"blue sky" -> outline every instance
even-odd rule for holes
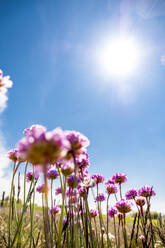
[[[44,1],[17,1],[1,0],[0,9],[1,37],[0,41],[1,55],[0,66],[5,74],[11,75],[14,85],[9,94],[8,107],[1,117],[1,127],[5,140],[7,148],[12,148],[22,136],[23,129],[37,123],[47,126],[50,130],[60,125],[64,129],[74,129],[83,133],[90,139],[91,143],[89,150],[91,160],[90,173],[101,173],[107,178],[116,172],[125,172],[129,179],[125,189],[133,186],[138,187],[145,184],[154,186],[157,196],[154,207],[163,210],[165,201],[164,194],[165,155],[164,151],[165,143],[165,133],[164,129],[165,123],[164,97],[165,93],[165,65],[161,64],[161,59],[165,54],[165,35],[164,31],[165,21],[165,6],[164,1],[145,0],[133,1],[100,0]],[[121,33],[135,37],[139,45],[142,56],[139,67],[133,75],[120,79],[104,75],[100,71],[99,62],[95,55],[99,49],[104,49],[100,46],[111,37],[116,37]]]

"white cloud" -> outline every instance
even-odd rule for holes
[[[0,113],[2,113],[7,106],[7,102],[8,98],[5,94],[0,94]]]

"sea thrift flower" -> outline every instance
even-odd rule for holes
[[[18,146],[19,150],[24,158],[34,165],[39,164],[45,165],[45,163],[49,164],[53,164],[59,159],[65,156],[68,150],[69,148],[70,150],[70,145],[63,132],[61,128],[57,128],[50,132],[46,132],[45,127],[43,127],[39,125],[34,125],[30,128],[25,130],[26,137],[19,141]]]
[[[40,193],[45,193],[49,190],[48,189],[45,184],[44,184],[37,186],[36,191]]]
[[[59,173],[55,170],[52,169],[47,172],[47,178],[51,180],[52,180],[56,179],[59,175]]]
[[[98,215],[98,210],[92,209],[88,212],[90,213],[90,217],[93,218],[97,217]]]
[[[28,173],[27,171],[26,177],[26,181],[29,182],[30,182],[34,180],[38,180],[39,178],[39,173],[35,172],[33,174],[33,171],[29,171]]]
[[[84,187],[80,187],[78,190],[78,192],[81,198],[82,197],[86,197],[87,196],[87,192],[85,188]]]
[[[115,208],[112,208],[108,209],[108,216],[112,218],[114,218],[117,213],[117,210]]]
[[[104,183],[107,184],[115,184],[114,181],[115,180],[109,179]]]
[[[61,187],[59,187],[55,189],[55,195],[58,195],[62,193],[62,191]]]
[[[95,174],[90,177],[95,180],[96,184],[103,183],[104,181],[104,177],[102,175],[98,174]]]
[[[145,198],[141,197],[138,197],[136,200],[136,204],[141,207],[145,205]]]
[[[82,187],[91,188],[95,187],[96,185],[96,181],[93,179],[89,178],[85,178],[85,179],[81,184]]]
[[[83,151],[80,155],[76,157],[76,163],[80,170],[83,170],[89,166],[89,156],[86,151]]]
[[[116,183],[120,185],[121,184],[127,181],[128,178],[127,178],[126,174],[118,173],[117,173],[112,176],[112,180]]]
[[[131,211],[132,203],[127,200],[121,199],[121,201],[119,201],[116,203],[116,207],[120,213],[126,214],[127,213]]]
[[[67,162],[69,163],[66,163],[61,166],[61,170],[62,174],[66,177],[71,175],[74,171],[74,166],[71,162]]]
[[[106,199],[103,193],[101,193],[97,195],[96,200],[97,202],[101,202],[106,200]]]
[[[68,177],[67,178],[67,183],[70,188],[76,188],[80,182],[80,180],[76,175],[72,175]]]
[[[153,189],[151,188],[153,187],[148,186],[144,186],[142,187],[138,190],[138,194],[139,196],[148,197],[155,196],[156,195]]]
[[[89,141],[87,137],[80,133],[75,131],[67,131],[69,130],[65,131],[65,134],[67,139],[70,143],[71,144],[71,148],[68,153],[67,155],[67,159],[69,159],[74,155],[72,154],[77,155],[78,155],[82,153],[83,151],[84,153],[84,147],[85,149],[88,145],[89,147]]]
[[[49,208],[49,213],[50,217],[51,215],[55,216],[56,214],[60,213],[60,209],[61,210],[58,206],[55,206],[50,209]]]
[[[9,151],[8,152],[8,158],[14,162],[24,162],[24,159],[22,158],[20,153],[18,149],[16,148],[17,149],[12,149]]]
[[[106,184],[106,191],[108,194],[108,195],[117,193],[117,187],[113,184]]]
[[[135,199],[135,198],[137,195],[137,190],[133,189],[132,189],[128,191],[127,191],[125,195],[127,200]]]

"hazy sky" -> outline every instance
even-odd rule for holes
[[[124,189],[146,185],[153,185],[157,195],[154,203],[154,209],[163,211],[165,203],[164,193],[165,183],[164,177],[165,173],[165,73],[165,2],[153,0],[122,1],[112,0],[50,0],[44,1],[40,0],[18,1],[0,0],[0,9],[1,36],[0,41],[0,66],[4,73],[10,75],[15,85],[9,92],[8,106],[1,116],[0,127],[6,148],[12,148],[22,136],[23,129],[37,123],[47,126],[50,130],[60,125],[64,129],[73,129],[81,132],[89,138],[91,143],[89,150],[91,164],[90,173],[101,173],[107,178],[116,172],[125,172],[128,176],[128,181]],[[105,74],[101,68],[101,64],[97,55],[104,50],[104,46],[111,38],[119,36],[123,33],[125,37],[133,37],[138,45],[141,55],[139,65],[133,74],[120,78]],[[9,174],[7,169],[3,175]]]

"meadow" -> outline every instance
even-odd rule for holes
[[[63,247],[86,248],[113,247],[117,248],[150,247],[165,247],[165,229],[164,216],[156,213],[151,213],[151,203],[156,194],[152,186],[143,186],[138,189],[132,188],[124,193],[122,187],[128,180],[126,173],[116,173],[110,177],[105,179],[103,175],[97,174],[90,175],[89,171],[90,165],[89,157],[87,149],[90,143],[86,136],[76,131],[68,130],[63,130],[58,127],[51,131],[47,131],[47,128],[41,125],[36,124],[24,130],[24,137],[18,142],[16,147],[8,152],[8,157],[11,162],[11,167],[13,171],[10,184],[10,196],[3,195],[0,204],[0,247],[15,248],[34,247],[59,248]],[[6,94],[8,88],[13,85],[8,77],[3,77],[3,73],[0,71],[0,90],[1,94]],[[40,194],[42,201],[42,206],[37,206],[35,200],[36,194]],[[20,184],[20,172],[24,175],[23,184]],[[93,205],[89,199],[89,195],[93,196]],[[55,181],[58,182],[58,187],[53,186]],[[20,192],[23,191],[23,196],[20,200]],[[112,205],[112,198],[116,200]],[[106,208],[102,209],[105,202]],[[17,188],[15,186],[18,179]]]

